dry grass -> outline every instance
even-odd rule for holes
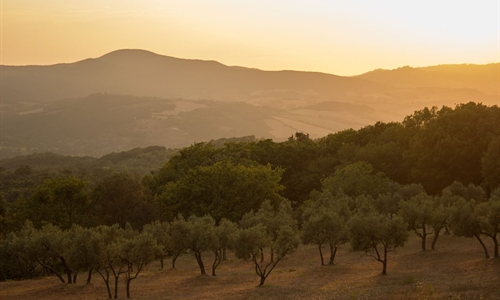
[[[194,258],[186,255],[178,259],[178,270],[160,270],[157,263],[152,264],[131,284],[132,299],[329,299],[500,299],[500,260],[496,259],[485,260],[479,244],[475,240],[443,236],[438,243],[439,251],[419,252],[419,239],[411,238],[407,246],[389,255],[388,276],[380,276],[381,264],[370,257],[363,257],[358,253],[352,253],[345,247],[338,252],[335,266],[320,266],[316,246],[303,246],[286,260],[280,263],[270,276],[264,287],[256,287],[260,279],[255,275],[251,264],[237,260],[232,256],[220,266],[216,277],[200,275]],[[85,276],[80,274],[80,283],[74,285],[60,284],[55,276],[33,280],[0,283],[0,299],[63,299],[67,300],[86,299],[107,299],[107,294],[103,283],[99,275],[94,275],[92,286],[84,284]],[[125,284],[121,280],[119,290],[119,298],[125,298]],[[208,252],[204,257],[208,268],[212,257]]]

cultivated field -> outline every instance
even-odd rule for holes
[[[229,260],[222,263],[218,270],[218,276],[200,275],[195,259],[190,255],[181,256],[177,263],[177,270],[170,270],[168,260],[165,270],[160,270],[158,262],[151,264],[131,285],[131,295],[133,299],[325,299],[500,299],[500,259],[485,259],[481,247],[475,240],[448,236],[442,236],[438,242],[438,251],[420,252],[420,240],[412,236],[406,246],[393,253],[389,253],[388,276],[380,276],[381,264],[370,257],[363,257],[358,253],[349,252],[347,245],[337,253],[336,264],[332,266],[321,266],[316,246],[301,246],[296,252],[280,263],[267,280],[264,287],[256,287],[259,282],[250,262],[241,262],[229,254]],[[77,285],[61,284],[56,277],[49,277],[33,280],[4,282],[0,283],[0,299],[17,299],[21,300],[40,299],[62,299],[67,300],[106,299],[107,295],[103,280],[95,273],[92,285],[85,285],[85,274],[80,274]],[[125,299],[125,283],[121,280],[119,290],[119,299]],[[208,252],[204,256],[208,271],[211,265],[212,255]],[[488,243],[489,250],[493,247]]]

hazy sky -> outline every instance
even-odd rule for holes
[[[117,49],[130,48],[146,49],[160,54],[177,57],[216,60],[227,65],[236,65],[271,70],[287,69],[317,71],[342,75],[354,75],[378,68],[397,68],[405,65],[422,66],[450,63],[488,63],[500,61],[500,0],[418,0],[400,1],[347,0],[343,1],[253,0],[208,0],[204,1],[178,0],[1,0],[1,44],[0,63],[9,65],[48,64],[77,61],[90,57],[98,57]]]

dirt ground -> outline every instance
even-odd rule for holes
[[[388,275],[384,276],[380,275],[382,265],[371,257],[363,256],[359,253],[350,252],[348,244],[338,251],[335,266],[321,266],[316,246],[302,246],[294,253],[280,263],[269,277],[263,287],[257,287],[259,279],[255,274],[251,263],[238,260],[230,254],[228,261],[224,261],[218,268],[216,277],[209,275],[200,275],[195,259],[190,255],[181,256],[178,260],[176,270],[167,269],[161,270],[158,261],[150,265],[131,284],[131,295],[133,299],[321,299],[500,299],[500,259],[486,259],[478,242],[472,239],[442,236],[438,242],[438,250],[434,251],[420,252],[420,239],[412,237],[405,247],[389,254]],[[85,274],[80,274],[79,283],[71,285],[60,283],[55,276],[32,280],[0,282],[0,299],[44,300],[55,299],[74,300],[107,299],[107,293],[103,282],[99,275],[94,274],[92,285],[85,285]],[[120,279],[118,299],[126,299],[126,294],[124,281]],[[212,255],[206,252],[204,259],[208,270],[211,265]],[[488,244],[491,253],[492,245]]]

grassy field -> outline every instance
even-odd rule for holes
[[[296,252],[280,263],[267,280],[263,287],[256,287],[260,280],[254,273],[251,263],[238,260],[231,255],[218,269],[218,276],[214,277],[209,275],[201,276],[194,257],[187,255],[180,257],[177,263],[177,270],[164,269],[160,270],[159,263],[152,263],[131,285],[131,295],[133,299],[324,299],[500,299],[500,259],[486,259],[477,241],[470,239],[442,236],[438,242],[438,251],[420,252],[420,240],[412,236],[405,247],[389,255],[388,276],[380,276],[381,264],[370,257],[365,257],[349,251],[347,246],[338,251],[335,266],[321,266],[316,246],[301,246]],[[85,274],[81,274],[78,283],[74,285],[61,284],[55,276],[32,280],[4,282],[0,283],[0,299],[63,299],[68,300],[107,299],[107,293],[102,279],[95,273],[92,285],[85,285]],[[119,298],[124,299],[126,295],[124,282],[120,281]],[[208,270],[211,264],[212,255],[208,252],[204,257]]]

